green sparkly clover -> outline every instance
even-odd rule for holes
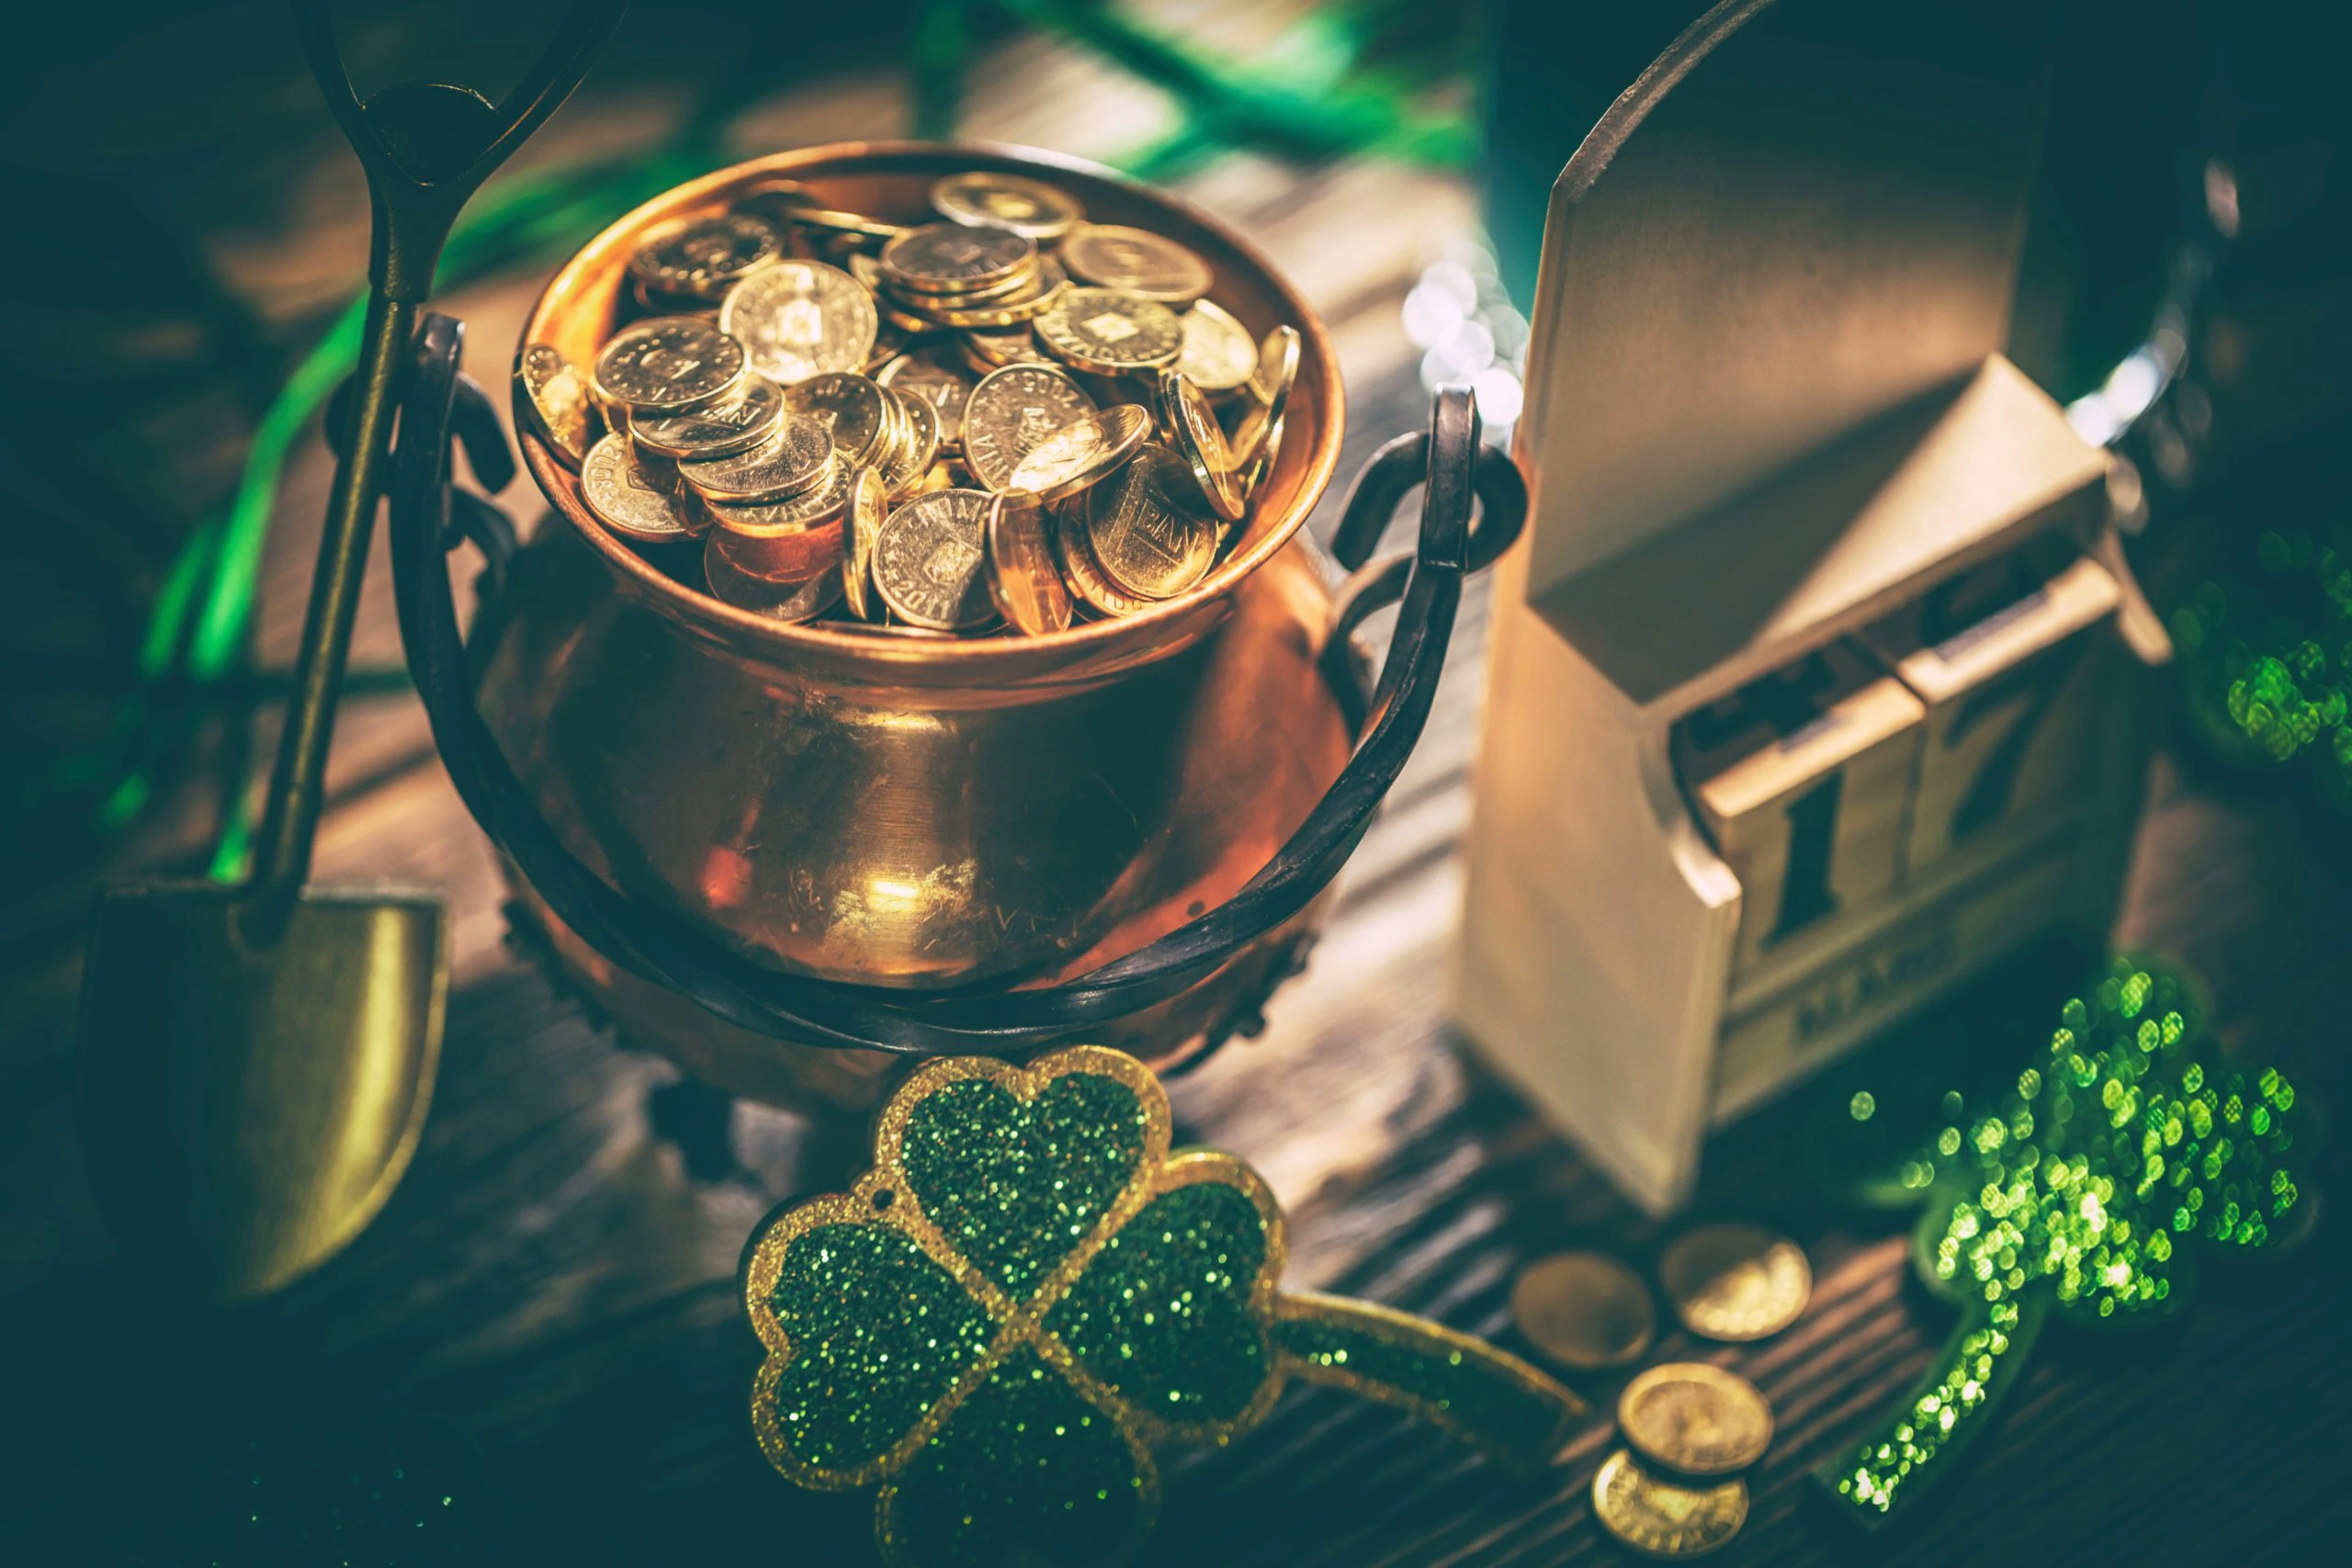
[[[819,1197],[771,1215],[746,1255],[746,1309],[768,1354],[753,1382],[752,1425],[769,1461],[797,1484],[827,1491],[876,1486],[876,1536],[889,1564],[1089,1564],[1119,1561],[1137,1547],[1158,1510],[1157,1448],[1176,1442],[1225,1444],[1262,1418],[1290,1378],[1337,1386],[1402,1406],[1509,1461],[1544,1463],[1585,1405],[1549,1376],[1477,1339],[1407,1314],[1336,1297],[1279,1292],[1283,1220],[1261,1178],[1235,1157],[1208,1150],[1170,1154],[1170,1108],[1156,1077],[1124,1053],[1080,1045],[1019,1067],[981,1056],[934,1061],[913,1075],[882,1111],[871,1170],[845,1194]]]
[[[2300,1132],[2295,1089],[2275,1068],[2248,1073],[2205,1061],[2212,1047],[2186,980],[2159,964],[2121,958],[2098,985],[2065,1003],[2048,1048],[1998,1103],[1963,1119],[1958,1095],[1945,1097],[1951,1122],[1902,1164],[1904,1184],[1926,1190],[1927,1206],[1913,1237],[1913,1267],[1931,1292],[1963,1307],[1962,1319],[1931,1372],[1859,1443],[1815,1471],[1849,1515],[1875,1529],[1915,1503],[1958,1459],[2019,1370],[2051,1315],[2096,1327],[2151,1323],[2185,1307],[2199,1255],[2222,1260],[2263,1247],[2312,1212],[2288,1161]]]

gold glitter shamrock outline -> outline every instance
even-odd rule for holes
[[[810,1490],[849,1491],[877,1483],[876,1538],[888,1562],[909,1562],[894,1515],[898,1476],[1010,1355],[1027,1348],[1120,1433],[1138,1483],[1133,1547],[1154,1524],[1159,1497],[1155,1448],[1173,1441],[1224,1445],[1261,1421],[1291,1378],[1351,1392],[1408,1411],[1508,1463],[1533,1469],[1547,1461],[1589,1407],[1556,1380],[1483,1340],[1404,1312],[1318,1292],[1282,1293],[1278,1284],[1286,1258],[1283,1214],[1262,1178],[1241,1159],[1213,1149],[1171,1153],[1172,1121],[1163,1086],[1136,1057],[1101,1046],[1057,1049],[1021,1067],[992,1057],[944,1058],[924,1066],[895,1092],[879,1117],[873,1168],[843,1192],[791,1205],[757,1232],[743,1270],[747,1314],[767,1354],[752,1383],[752,1423],[764,1456],[786,1478]],[[831,1225],[886,1225],[905,1236],[964,1290],[994,1325],[987,1348],[887,1450],[851,1467],[808,1461],[794,1450],[779,1421],[779,1388],[795,1349],[772,1304],[793,1242]],[[977,1078],[1032,1105],[1055,1081],[1076,1075],[1110,1077],[1130,1090],[1143,1117],[1143,1144],[1118,1194],[1024,1302],[1015,1303],[955,1246],[923,1207],[903,1161],[905,1134],[917,1105],[944,1087]],[[1239,1413],[1219,1420],[1174,1421],[1145,1408],[1097,1376],[1045,1323],[1113,1238],[1154,1200],[1198,1183],[1216,1183],[1244,1194],[1261,1223],[1264,1252],[1248,1289],[1248,1316],[1258,1328],[1265,1371]],[[1532,1456],[1521,1429],[1506,1436],[1445,1394],[1385,1380],[1359,1369],[1386,1352],[1435,1359],[1464,1381],[1488,1381],[1538,1416],[1546,1430]]]

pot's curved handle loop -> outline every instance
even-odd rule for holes
[[[842,1047],[928,1054],[988,1050],[1122,1018],[1173,996],[1304,909],[1338,872],[1418,740],[1435,694],[1468,560],[1500,552],[1522,520],[1524,491],[1498,479],[1485,487],[1476,404],[1465,389],[1440,393],[1430,434],[1385,450],[1358,496],[1388,495],[1381,521],[1416,481],[1426,485],[1419,547],[1402,587],[1399,618],[1357,749],[1331,787],[1272,860],[1232,899],[1121,960],[1059,985],[1019,989],[994,984],[924,995],[787,976],[723,946],[677,915],[615,889],[568,850],[534,804],[477,710],[444,555],[450,506],[448,434],[462,326],[439,315],[427,316],[407,400],[392,487],[390,529],[401,624],[412,673],[455,786],[485,832],[509,855],[550,910],[583,942],[624,970],[682,993],[718,1017],[769,1036]],[[1486,498],[1486,517],[1475,536],[1470,527],[1474,494]]]
[[[1419,554],[1413,550],[1369,559],[1401,501],[1425,480],[1433,433],[1416,432],[1396,437],[1381,447],[1358,476],[1349,494],[1329,552],[1350,574],[1335,592],[1321,655],[1323,673],[1341,700],[1349,723],[1359,729],[1375,699],[1370,659],[1353,635],[1372,615],[1403,599]],[[1518,536],[1527,507],[1526,485],[1516,463],[1499,447],[1480,446],[1472,482],[1481,508],[1465,544],[1464,570],[1472,573],[1492,564]]]

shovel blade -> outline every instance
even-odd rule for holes
[[[80,1038],[83,1132],[96,1186],[124,1247],[187,1294],[220,1303],[253,1297],[278,1288],[333,1257],[374,1218],[404,1172],[425,1118],[438,1055],[447,985],[446,920],[437,898],[407,890],[306,890],[274,941],[249,941],[253,902],[240,890],[200,882],[117,886],[103,897],[84,974]]]

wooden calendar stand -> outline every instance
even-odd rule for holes
[[[1616,104],[1562,173],[1547,222],[1519,451],[1532,490],[1529,532],[1499,576],[1456,1012],[1469,1037],[1638,1201],[1662,1213],[1689,1196],[1704,1136],[2007,953],[2063,928],[2105,936],[2119,891],[2146,758],[2134,672],[2168,652],[2108,525],[2105,453],[2078,438],[2053,402],[2001,355],[2053,39],[2048,7],[2020,0],[1725,0],[1687,31]]]

